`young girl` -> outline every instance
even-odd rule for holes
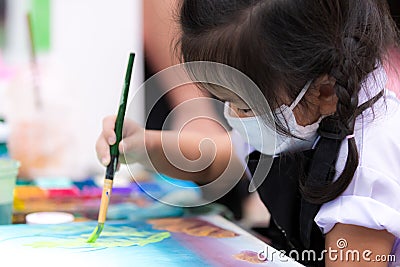
[[[223,173],[233,175],[244,158],[248,159],[248,168],[255,175],[258,167],[270,164],[269,170],[258,189],[261,198],[271,213],[271,229],[277,229],[272,241],[275,247],[291,252],[314,251],[318,257],[324,255],[325,260],[300,257],[300,261],[309,266],[396,266],[400,264],[400,102],[393,93],[386,90],[386,74],[382,66],[387,60],[388,51],[396,42],[396,30],[385,2],[376,0],[187,0],[182,2],[180,18],[182,27],[181,50],[184,61],[211,61],[228,65],[246,74],[258,87],[272,111],[274,123],[260,111],[270,109],[261,106],[248,87],[229,89],[204,83],[199,84],[226,103],[225,117],[235,132],[243,138],[242,145],[236,140],[235,147],[248,146],[250,154],[233,155],[229,136],[225,134],[210,136],[215,146],[201,143],[203,136],[186,130],[180,133],[147,131],[131,121],[126,121],[120,149],[125,155],[123,162],[139,161],[171,176],[203,183],[211,182]],[[115,142],[113,128],[115,117],[110,117],[104,120],[103,131],[97,143],[97,154],[105,165],[109,162],[108,146]],[[193,171],[181,168],[167,159],[177,150],[193,163],[199,157],[210,162],[209,166]],[[264,145],[276,138],[275,146]],[[398,257],[397,263],[389,262],[395,259],[389,255]],[[260,120],[264,124],[256,126]],[[276,135],[270,129],[276,129]]]

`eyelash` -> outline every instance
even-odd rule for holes
[[[239,112],[247,114],[246,113],[252,112],[251,111],[253,110],[249,109],[238,109]]]

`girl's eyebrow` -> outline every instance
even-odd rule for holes
[[[214,94],[212,94],[212,96],[219,100],[223,102],[234,102],[234,101],[233,99],[228,97],[224,97],[218,96]]]
[[[230,103],[234,102],[234,100],[229,98],[217,98],[220,100],[224,102],[230,102]]]
[[[218,96],[214,94],[212,94],[214,97],[223,102],[228,102],[233,103],[237,102],[237,99],[235,99],[231,97],[225,95],[223,96]]]
[[[213,96],[217,99],[223,102],[237,103],[243,100],[240,99],[242,98],[237,97],[236,95],[228,94],[224,92],[218,92],[218,94],[214,93],[215,92],[210,92],[212,96]]]

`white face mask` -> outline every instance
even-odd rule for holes
[[[242,138],[257,150],[266,155],[275,155],[286,152],[300,151],[312,148],[317,136],[317,130],[322,117],[316,122],[310,125],[304,126],[298,125],[293,110],[301,100],[311,85],[312,81],[309,81],[304,87],[298,96],[290,106],[283,105],[275,111],[279,120],[282,125],[287,125],[290,132],[294,137],[281,135],[266,125],[260,116],[246,117],[242,118],[236,117],[232,117],[229,113],[229,104],[227,101],[225,105],[224,115],[228,123],[234,130],[238,131]]]

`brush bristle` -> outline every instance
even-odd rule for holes
[[[102,223],[98,223],[97,227],[94,230],[90,236],[87,241],[87,243],[95,243],[97,239],[100,235],[104,227],[104,224]]]

